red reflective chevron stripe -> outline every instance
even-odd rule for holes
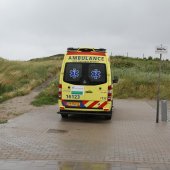
[[[102,103],[98,108],[102,109],[107,103],[107,101],[106,101]]]
[[[95,101],[89,105],[88,108],[91,108],[96,105],[99,101]]]
[[[84,100],[86,101],[82,101],[82,102],[84,106],[87,102],[88,104],[88,100]]]

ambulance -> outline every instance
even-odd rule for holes
[[[58,113],[61,114],[61,118],[68,118],[69,115],[76,114],[99,115],[104,115],[105,119],[110,120],[112,116],[113,98],[113,83],[117,83],[118,79],[115,77],[114,81],[112,78],[109,57],[105,49],[81,48],[68,48],[63,60],[60,74],[58,94],[59,99],[58,101],[59,109]]]

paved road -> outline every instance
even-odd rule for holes
[[[7,169],[5,170],[24,169],[72,169],[76,170],[87,169],[102,169],[116,169],[139,170],[170,169],[170,123],[163,123],[155,124],[155,110],[151,105],[144,101],[138,100],[115,100],[114,104],[115,106],[112,121],[107,121],[103,120],[103,117],[98,117],[92,116],[88,117],[84,116],[72,116],[67,120],[63,120],[56,113],[57,106],[51,106],[42,108],[23,115],[12,120],[7,124],[0,125],[0,170]]]

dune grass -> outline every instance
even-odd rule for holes
[[[113,89],[114,93],[114,97],[121,98],[127,98],[131,97],[136,98],[145,98],[152,99],[156,98],[157,91],[158,77],[159,64],[159,60],[149,60],[129,58],[125,57],[115,56],[116,57],[112,57],[111,61],[112,65],[112,74],[118,76],[119,78],[119,83],[114,85]],[[161,93],[160,94],[162,99],[170,99],[170,62],[168,61],[161,61],[161,74],[160,89]]]
[[[37,86],[41,84],[49,78],[54,76],[60,70],[61,66],[61,60],[51,60],[33,61],[10,61],[1,59],[0,62],[0,102],[2,102],[10,98],[17,96],[21,96],[27,94],[33,89]]]
[[[115,98],[131,98],[129,97],[138,98],[156,99],[157,85],[158,71],[159,63],[159,59],[154,60],[152,59],[141,59],[118,56],[113,56],[115,57],[111,57],[111,64],[112,76],[117,75],[119,78],[119,82],[113,86],[113,93]],[[54,76],[59,77],[61,67],[62,59],[57,60],[53,58],[48,60],[46,57],[45,60],[41,59],[23,62],[19,61],[11,61],[0,59],[0,102],[8,99],[13,97],[27,94],[35,87],[39,85],[50,77]],[[41,92],[31,104],[38,106],[57,103],[58,78],[50,83],[50,85]],[[170,61],[162,61],[161,78],[161,99],[170,99]]]
[[[120,56],[113,56],[115,57],[111,57],[111,66],[112,76],[115,76],[114,75],[119,77],[119,82],[113,86],[113,90],[114,98],[141,98],[154,99],[156,98],[157,90],[158,71],[159,65],[159,59],[154,60],[146,59],[129,58]],[[43,91],[37,97],[32,103],[33,105],[40,106],[46,104],[53,104],[57,103],[58,79],[54,81],[56,82],[53,82]],[[161,75],[161,98],[164,99],[170,99],[170,62],[168,61],[162,61],[161,66],[162,64]]]

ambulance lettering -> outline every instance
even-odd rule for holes
[[[76,60],[81,61],[79,60],[86,61],[104,61],[104,57],[98,56],[69,56],[69,60],[75,61]]]

